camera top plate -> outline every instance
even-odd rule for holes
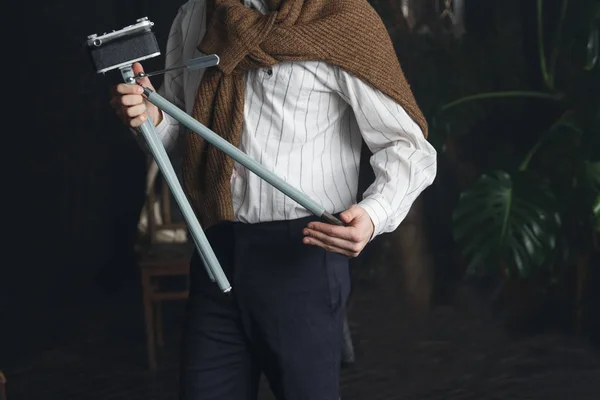
[[[136,24],[130,25],[117,31],[114,31],[106,33],[106,32],[101,35],[93,34],[88,36],[87,41],[88,47],[99,47],[103,45],[111,42],[120,38],[127,36],[150,31],[154,23],[146,17],[137,20]]]

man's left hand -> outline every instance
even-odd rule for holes
[[[373,222],[367,212],[359,206],[355,205],[340,214],[340,219],[348,226],[339,226],[318,222],[310,222],[303,232],[305,237],[302,241],[306,244],[318,246],[328,251],[338,253],[353,258],[358,256],[372,237],[374,230]]]

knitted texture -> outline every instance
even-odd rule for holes
[[[267,16],[245,6],[238,0],[209,0],[207,6],[207,31],[198,48],[202,53],[219,55],[221,61],[217,67],[206,70],[200,83],[192,116],[235,146],[239,146],[243,125],[245,93],[244,72],[251,69],[268,67],[284,61],[324,61],[354,75],[389,96],[402,106],[427,136],[427,123],[416,102],[405,78],[386,28],[378,14],[366,0],[268,0],[271,11]],[[188,133],[183,163],[183,176],[184,188],[202,225],[207,228],[221,221],[234,219],[230,181],[235,161],[194,133]]]

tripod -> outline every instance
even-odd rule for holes
[[[326,210],[316,202],[250,157],[246,154],[157,93],[147,88],[142,86],[147,99],[161,110],[167,113],[189,129],[203,137],[207,141],[245,167],[308,210],[328,223],[339,225],[344,225],[341,221]],[[197,219],[176,175],[166,151],[157,135],[152,121],[148,119],[139,127],[141,132],[178,205],[186,222],[204,265],[211,280],[216,282],[221,290],[226,293],[231,290],[231,286],[220,265]],[[126,83],[136,83],[138,77],[134,75],[131,64],[120,67],[122,77]]]
[[[98,35],[94,34],[88,36],[87,45],[91,58],[97,73],[104,73],[118,68],[125,83],[134,84],[142,77],[160,74],[172,69],[181,68],[198,69],[217,65],[219,61],[218,55],[211,55],[189,60],[183,65],[147,74],[135,75],[132,68],[133,63],[160,56],[160,49],[152,30],[153,22],[144,17],[137,20],[135,24],[127,26],[119,30]],[[149,117],[138,129],[177,203],[209,277],[225,293],[231,292],[232,288],[204,232],[183,190],[161,140],[156,133],[153,121]],[[251,158],[247,155],[161,96],[148,88],[144,88],[144,94],[149,101],[226,154],[268,183],[326,222],[337,225],[344,225],[341,221],[317,203]],[[344,347],[342,363],[347,364],[354,363],[354,349],[346,319],[343,328]]]

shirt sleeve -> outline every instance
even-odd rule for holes
[[[421,129],[402,107],[389,97],[355,76],[338,68],[337,77],[339,93],[353,109],[362,137],[372,153],[370,161],[376,179],[363,194],[363,199],[358,205],[367,211],[374,224],[373,238],[381,234],[394,231],[406,217],[413,203],[422,192],[433,183],[437,172],[437,153],[433,146],[426,140]]]
[[[183,44],[184,36],[182,32],[182,23],[186,13],[186,9],[183,5],[179,10],[171,26],[166,46],[165,67],[167,69],[183,64]],[[183,75],[180,69],[165,72],[163,83],[157,91],[163,97],[181,109],[185,109],[184,94]],[[156,128],[156,132],[167,150],[173,150],[180,134],[181,127],[179,122],[168,114],[161,111],[163,117],[161,122]]]

